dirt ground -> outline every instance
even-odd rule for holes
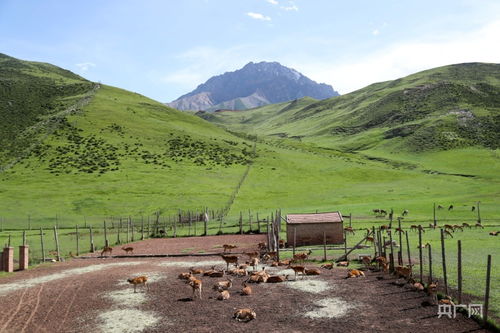
[[[252,284],[253,296],[241,296],[239,292],[243,278],[234,278],[230,300],[216,301],[217,293],[211,289],[214,283],[225,279],[203,277],[203,298],[191,300],[191,288],[176,277],[193,266],[207,269],[214,265],[221,269],[225,264],[219,256],[206,257],[158,258],[109,258],[75,259],[61,263],[42,265],[30,270],[0,278],[0,332],[187,332],[245,332],[249,331],[264,332],[485,332],[473,321],[458,313],[455,319],[437,318],[437,306],[422,307],[420,303],[427,298],[423,292],[412,291],[394,284],[395,278],[385,274],[368,272],[365,278],[345,279],[346,269],[322,270],[322,275],[300,278],[280,284]],[[212,252],[223,243],[234,243],[242,246],[237,250],[255,249],[258,242],[264,240],[264,236],[246,235],[150,240],[133,243],[135,253],[183,253],[187,250]],[[231,318],[237,308],[252,308],[258,317],[249,323],[238,322]],[[136,294],[125,279],[146,274],[150,279],[149,290],[140,286]],[[276,268],[268,268],[269,272],[289,274],[289,271],[278,272]]]

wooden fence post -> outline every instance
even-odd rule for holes
[[[324,230],[323,235],[323,244],[324,254],[323,261],[326,261],[327,260],[326,251],[326,233]]]
[[[433,282],[432,265],[432,247],[429,243],[428,247],[429,261],[429,284]]]
[[[240,210],[239,225],[239,230],[240,234],[243,234],[243,222],[242,213]]]
[[[129,215],[129,222],[131,226],[131,241],[134,242],[134,226],[132,218]]]
[[[393,272],[394,272],[394,267],[395,269],[394,262],[394,256],[393,245],[392,230],[389,234],[390,240],[390,271]]]
[[[433,207],[433,222],[434,226],[437,226],[436,211],[436,205],[434,202]]]
[[[387,251],[386,242],[386,238],[384,235],[382,239],[383,239],[382,245],[383,249],[383,256],[387,258]]]
[[[457,240],[457,252],[458,250],[457,259],[457,270],[458,278],[457,276],[458,288],[458,304],[462,304],[462,255],[461,244],[461,240]]]
[[[294,225],[293,232],[294,232],[293,237],[293,256],[295,256],[296,246],[296,228]]]
[[[448,295],[447,273],[446,268],[446,254],[445,250],[444,233],[444,229],[441,229],[441,243],[442,257],[443,275],[445,291],[445,295]]]
[[[349,227],[352,227],[352,213],[350,213],[349,216]]]
[[[141,240],[144,240],[144,221],[142,217],[141,218]]]
[[[258,213],[257,211],[256,216],[258,228],[258,232],[260,235],[261,231],[261,227]]]
[[[487,325],[488,314],[489,306],[490,286],[491,270],[491,255],[488,255],[487,264],[486,282],[486,286],[484,304],[484,315],[483,320],[485,325]]]
[[[204,216],[204,236],[208,236],[208,221],[209,217],[208,213],[208,209],[206,206]]]
[[[347,260],[347,234],[345,230],[344,231],[344,252],[345,260]]]
[[[54,228],[54,235],[56,246],[57,257],[57,261],[61,261],[60,252],[59,242],[58,237],[57,227],[55,225]]]
[[[107,237],[107,225],[105,220],[104,223],[104,233],[105,243],[105,247],[109,247],[109,241]]]
[[[28,229],[31,230],[31,217],[32,216],[28,215]]]
[[[79,227],[77,223],[76,228],[76,255],[79,256]]]
[[[44,243],[43,234],[43,230],[44,229],[40,228],[40,238],[41,246],[42,256],[42,260],[44,263],[46,259],[45,254]]]
[[[93,238],[93,234],[92,225],[89,226],[90,236],[90,252],[93,253],[95,252],[95,247]]]
[[[419,227],[418,233],[419,231],[419,258],[420,282],[423,283],[423,257],[422,250],[423,252],[422,245],[422,231]]]
[[[405,234],[407,246],[408,263],[411,267],[412,265],[410,249],[410,244],[409,240],[408,231],[405,231]]]
[[[129,243],[130,241],[130,225],[127,219],[126,238],[126,242]]]
[[[398,258],[398,264],[401,265],[403,265],[402,264],[403,258],[402,260],[403,254],[402,256],[403,252],[402,235],[401,231],[399,231],[398,230],[399,237],[399,241]],[[401,230],[401,217],[398,217],[398,228]]]
[[[121,230],[121,225],[117,223],[117,235],[116,244],[121,244],[120,234]]]
[[[249,222],[250,234],[252,231],[252,217],[250,209],[248,210],[249,218]]]
[[[477,205],[477,218],[478,218],[477,222],[480,223],[481,223],[480,208],[480,203],[478,200]]]
[[[267,219],[266,222],[266,226],[267,242],[267,246],[269,252],[271,250],[270,233],[269,223],[269,219]]]

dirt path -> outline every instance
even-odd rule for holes
[[[0,300],[4,311],[0,313],[0,332],[184,332],[189,330],[195,332],[245,332],[251,331],[274,332],[435,332],[483,332],[476,323],[459,314],[456,319],[437,318],[437,307],[424,307],[420,305],[426,295],[391,284],[396,280],[386,275],[381,281],[376,278],[381,273],[368,273],[366,278],[344,279],[346,272],[343,268],[324,272],[319,276],[312,276],[280,284],[268,284],[252,285],[254,294],[250,296],[240,296],[238,291],[244,278],[235,278],[230,300],[220,302],[215,300],[216,292],[210,289],[217,279],[201,277],[204,284],[203,299],[189,300],[192,289],[176,277],[179,273],[187,271],[190,266],[208,268],[214,264],[221,268],[226,264],[218,257],[196,258],[88,259],[41,266],[0,279]],[[217,244],[234,243],[234,236],[202,237],[195,242],[185,238],[172,243],[172,247],[161,245],[169,251],[181,251],[182,244],[189,244],[190,248],[210,250]],[[231,318],[235,308],[250,307],[257,313],[257,319],[247,324],[237,322]],[[129,276],[147,274],[151,281],[149,290],[140,287],[136,294],[126,280]],[[134,244],[150,251],[157,239]],[[240,239],[243,244],[247,239]]]

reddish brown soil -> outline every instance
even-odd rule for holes
[[[147,301],[136,309],[153,312],[160,319],[154,327],[146,328],[146,332],[313,332],[483,332],[475,322],[458,313],[457,319],[437,318],[437,307],[422,307],[421,302],[427,298],[424,293],[410,291],[392,284],[396,280],[386,274],[381,281],[375,277],[383,274],[367,272],[367,278],[345,279],[346,271],[341,268],[323,272],[321,276],[304,278],[325,280],[333,287],[322,294],[311,294],[287,287],[283,284],[270,284],[252,285],[254,296],[239,296],[238,291],[243,278],[236,278],[228,301],[217,301],[211,287],[217,279],[202,277],[204,285],[203,299],[190,300],[191,289],[177,277],[178,273],[183,272],[188,268],[160,265],[165,263],[179,261],[192,261],[195,267],[202,260],[218,260],[218,257],[196,258],[77,259],[67,262],[40,266],[28,271],[20,272],[0,279],[0,332],[95,332],[99,324],[98,315],[118,306],[102,295],[113,290],[128,289],[133,294],[132,287],[117,284],[129,277],[147,272],[158,274],[164,278],[150,284],[150,291],[141,289],[137,292],[145,293]],[[145,253],[178,253],[187,248],[194,248],[208,252],[213,250],[215,245],[230,243],[255,245],[261,236],[221,236],[216,237],[149,240],[132,245]],[[5,293],[5,286],[34,277],[41,277],[79,267],[94,265],[126,262],[140,262],[135,265],[115,267],[64,278]],[[333,319],[308,319],[301,314],[315,308],[314,301],[327,297],[337,297],[357,306],[344,317]],[[257,313],[257,319],[247,323],[239,323],[231,318],[235,308],[250,307]],[[220,267],[224,266],[222,259]]]

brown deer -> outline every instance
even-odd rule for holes
[[[350,269],[346,278],[359,277],[365,277],[364,271],[363,273],[362,271],[355,269]]]
[[[126,281],[128,282],[134,286],[134,293],[136,293],[136,289],[137,285],[142,284],[149,290],[149,286],[147,284],[147,280],[148,280],[147,276],[138,276],[140,277],[131,278]]]
[[[241,295],[246,296],[248,296],[252,294],[252,289],[251,287],[247,285],[246,281],[243,281],[242,284],[243,287],[241,291]]]
[[[321,273],[321,271],[317,268],[306,268],[305,270],[305,274],[308,275],[320,275]]]
[[[134,251],[133,247],[122,247],[122,250],[126,252],[126,254],[132,253],[133,255],[133,249]]]
[[[236,267],[238,264],[238,256],[232,255],[221,255],[221,256],[226,263],[227,265],[227,269],[225,270],[229,270],[229,264],[235,264]]]
[[[302,278],[306,275],[305,271],[305,267],[304,266],[294,265],[296,266],[289,265],[288,268],[294,269],[293,270],[295,274],[295,279],[297,279],[297,275],[300,273],[302,274]]]
[[[293,255],[293,261],[303,261],[307,260],[307,259],[312,252],[311,250],[308,250],[308,252],[296,253],[298,254]]]
[[[231,249],[237,248],[237,246],[233,244],[225,244],[223,245],[224,251],[224,253],[229,252],[231,252]]]
[[[218,291],[227,290],[231,288],[233,280],[229,278],[226,277],[226,281],[220,281],[216,283],[213,287],[213,290]]]
[[[105,246],[102,251],[101,253],[101,257],[104,256],[105,253],[109,253],[110,257],[112,255],[112,251],[113,249],[111,247]]]
[[[345,233],[352,233],[350,234],[355,235],[354,229],[351,227],[345,227],[344,229]]]
[[[320,266],[320,267],[324,269],[329,269],[329,270],[333,269],[334,265],[333,263],[326,263]]]
[[[194,301],[195,294],[197,290],[199,293],[199,298],[202,299],[202,281],[198,279],[194,278],[187,282],[188,284],[192,289],[192,297],[191,297]]]
[[[217,298],[217,300],[228,300],[230,297],[230,295],[228,291],[226,290],[222,290]]]
[[[273,275],[268,278],[266,282],[269,283],[279,283],[284,282],[288,280],[288,275],[283,276],[277,275]]]
[[[235,312],[233,316],[233,318],[239,321],[243,321],[247,322],[256,318],[256,314],[253,310],[246,308],[242,309],[240,309]]]

